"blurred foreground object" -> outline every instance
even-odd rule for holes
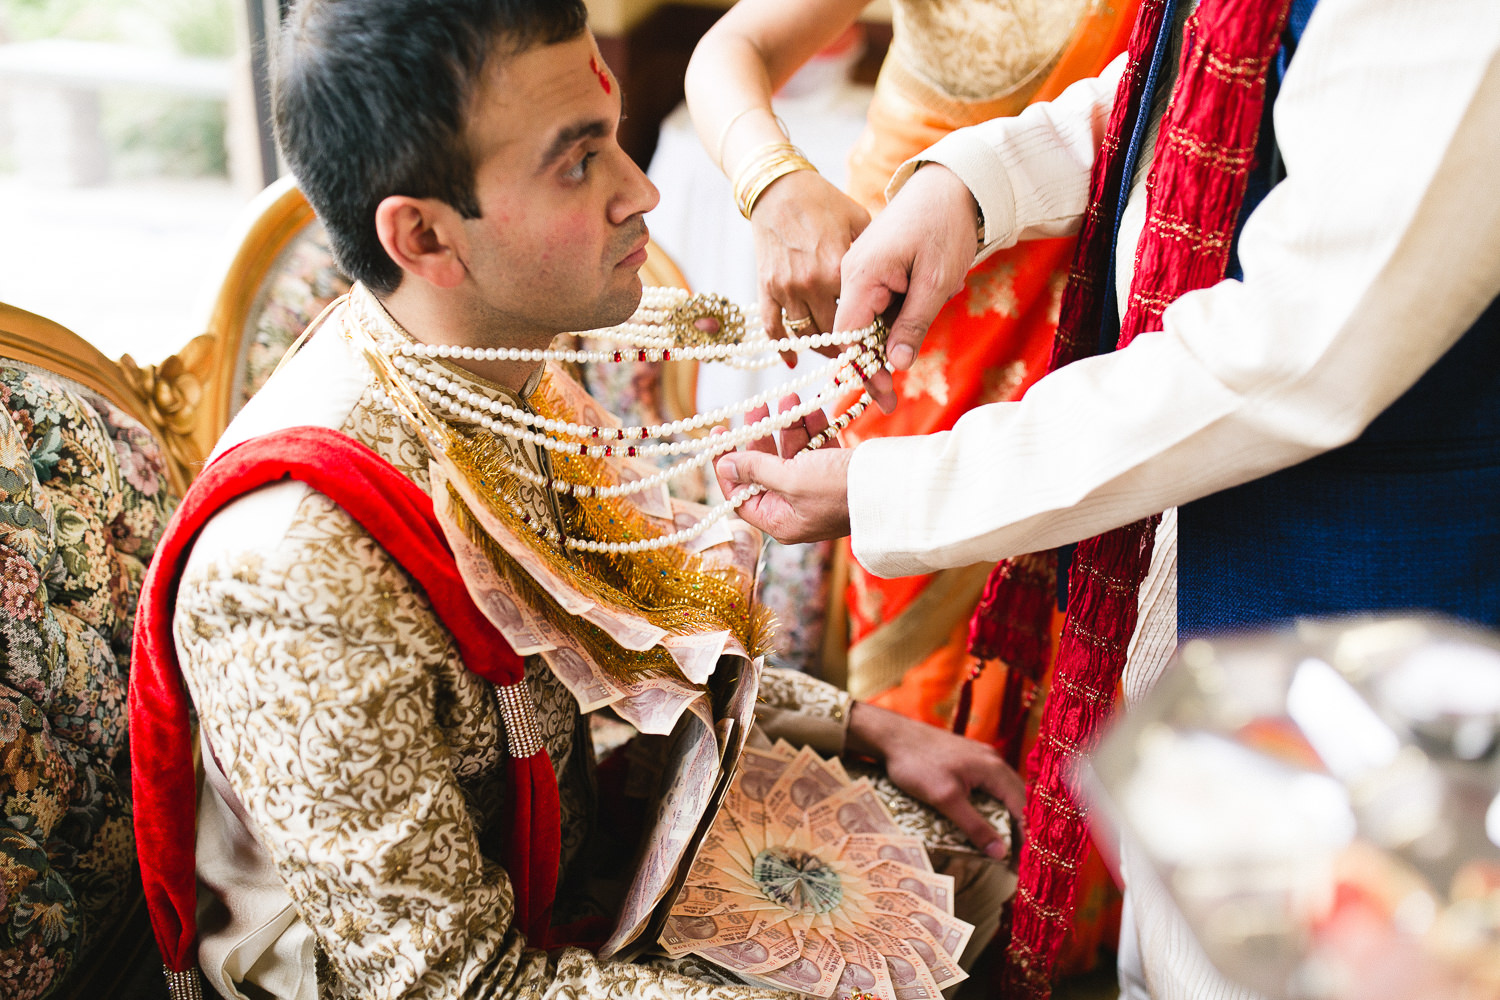
[[[1113,824],[1150,872],[1130,871],[1130,878],[1158,878],[1207,955],[1224,975],[1268,996],[1317,998],[1500,997],[1500,636],[1435,616],[1301,622],[1288,630],[1184,643],[1160,685],[1106,736],[1082,776],[1100,824]]]

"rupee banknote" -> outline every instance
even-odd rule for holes
[[[937,874],[895,861],[882,860],[863,869],[863,875],[872,886],[884,889],[896,889],[910,892],[937,908],[952,913],[954,906],[954,880],[952,876]],[[848,854],[847,844],[843,853]]]

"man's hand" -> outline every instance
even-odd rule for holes
[[[959,177],[941,165],[929,163],[915,172],[888,205],[850,247],[841,264],[841,290],[833,329],[844,330],[861,328],[889,310],[901,294],[905,296],[892,326],[886,353],[894,369],[909,369],[932,321],[946,301],[961,289],[977,247],[977,203]],[[867,383],[873,397],[884,412],[891,412],[896,402],[889,373],[881,371]]]
[[[969,799],[972,792],[981,789],[1004,803],[1018,823],[1025,817],[1025,784],[992,747],[865,703],[856,702],[850,710],[847,750],[882,761],[891,780],[905,792],[939,810],[957,824],[975,845],[996,860],[1006,857],[1006,845],[1000,834],[990,826]]]
[[[850,452],[838,446],[836,441],[810,452],[798,454],[812,436],[820,433],[829,425],[825,414],[819,409],[780,433],[780,457],[770,436],[751,442],[743,452],[729,452],[715,462],[715,472],[723,495],[730,498],[738,489],[755,484],[764,485],[768,490],[750,498],[737,510],[740,518],[786,544],[841,537],[849,533],[847,483]],[[784,412],[798,405],[799,398],[794,394],[780,400],[779,411]],[[759,407],[746,415],[747,423],[766,418],[769,408]]]

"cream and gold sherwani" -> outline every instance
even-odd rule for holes
[[[300,483],[283,482],[246,495],[217,514],[194,544],[173,619],[179,658],[200,722],[203,767],[198,824],[200,963],[209,982],[227,997],[370,997],[749,998],[782,994],[716,982],[707,968],[692,978],[658,967],[601,961],[579,948],[548,955],[530,948],[513,924],[513,892],[499,859],[507,823],[504,733],[493,687],[464,668],[451,639],[410,577],[339,507]],[[342,328],[355,321],[367,330],[390,330],[393,322],[369,292],[360,286],[237,417],[218,449],[274,430],[305,424],[336,429],[368,445],[427,490],[427,448],[373,387],[372,371]],[[563,839],[557,910],[570,917],[586,913],[578,887],[588,873],[596,814],[592,746],[576,701],[537,656],[525,673],[560,791]],[[767,671],[761,689],[763,727],[831,755],[842,749],[848,695],[799,675]],[[983,876],[995,911],[1010,882]],[[950,825],[936,836],[959,841]]]

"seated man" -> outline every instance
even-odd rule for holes
[[[590,916],[587,882],[602,865],[599,795],[586,718],[562,657],[528,656],[520,703],[472,671],[412,564],[399,564],[345,508],[297,480],[263,487],[221,507],[191,546],[172,613],[177,657],[201,726],[202,758],[196,847],[201,971],[225,997],[744,997],[772,995],[697,963],[691,976],[666,966],[607,961],[582,948],[545,949],[580,936],[526,933],[507,859],[507,752],[527,730],[539,738],[556,776],[561,845],[553,928]],[[358,283],[232,424],[217,452],[289,427],[329,428],[365,444],[446,510],[468,502],[473,545],[449,535],[468,588],[495,567],[463,560],[497,550],[504,525],[538,528],[522,548],[492,557],[511,569],[506,592],[535,602],[524,614],[567,636],[555,642],[599,649],[616,621],[570,616],[548,602],[564,584],[586,591],[588,512],[589,487],[564,486],[567,457],[541,443],[592,405],[560,372],[535,360],[559,333],[618,325],[637,309],[654,188],[616,142],[622,98],[587,29],[583,0],[303,0],[289,15],[277,66],[276,119],[283,152],[327,229],[341,267]],[[1009,841],[971,805],[970,792],[988,791],[1019,813],[1021,784],[990,749],[861,704],[815,680],[767,671],[760,689],[766,736],[883,762],[893,783],[945,812],[982,852],[1002,858]],[[755,642],[742,612],[704,606],[699,636],[725,619],[750,663]],[[1006,885],[965,917],[991,933],[1010,880],[1002,865],[985,865]],[[719,577],[749,570],[742,553]],[[639,599],[627,571],[613,584]],[[642,552],[625,548],[615,569]]]

